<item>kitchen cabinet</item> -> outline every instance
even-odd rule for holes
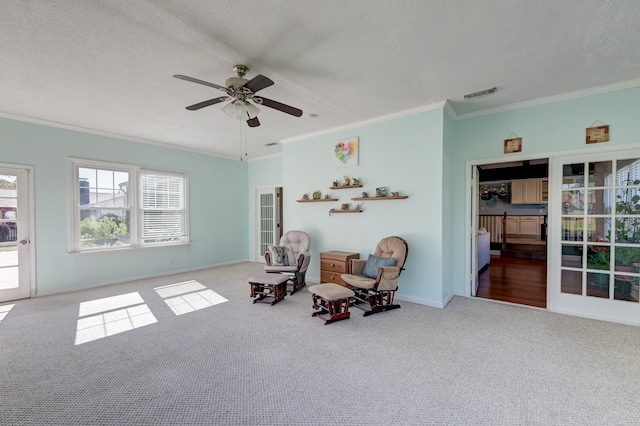
[[[544,216],[508,216],[506,223],[506,232],[507,236],[522,237],[540,238],[541,234],[541,226],[544,222]]]
[[[511,180],[511,204],[544,204],[548,203],[548,179],[544,178],[540,179],[529,179]]]

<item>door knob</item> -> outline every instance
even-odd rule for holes
[[[20,244],[25,245],[30,241],[24,239],[20,241]]]

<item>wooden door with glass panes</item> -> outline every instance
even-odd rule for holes
[[[550,283],[548,298],[549,309],[592,317],[640,324],[639,288],[640,284],[640,151],[635,151],[618,152],[556,158],[552,160],[551,173],[552,197],[549,216],[553,222],[549,237],[552,247],[550,268],[554,276]]]

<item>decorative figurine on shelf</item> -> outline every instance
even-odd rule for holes
[[[309,198],[308,199],[308,195],[306,192],[304,195],[303,193],[302,200],[308,200]]]
[[[317,190],[313,192],[313,199],[315,200],[319,200],[321,197],[321,191],[319,190]]]
[[[339,186],[339,182],[338,180],[334,180],[332,185],[333,187],[337,187]]]
[[[325,194],[324,198],[327,199],[331,198],[330,197],[329,194]]]
[[[350,177],[345,175],[343,177],[343,186],[350,186]]]
[[[359,210],[360,208],[359,204],[357,204],[354,206],[354,210]]]
[[[361,198],[368,198],[368,193],[366,192],[362,192],[361,196],[363,197]]]
[[[352,177],[352,185],[358,185],[360,184],[359,179],[354,177],[353,179]]]
[[[350,206],[349,203],[343,203],[341,207],[342,210],[350,210]]]
[[[399,196],[399,192],[391,192],[391,196],[393,197],[397,197]]]
[[[376,197],[386,197],[386,187],[379,187],[377,188],[376,189]]]

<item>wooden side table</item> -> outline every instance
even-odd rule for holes
[[[360,257],[359,253],[340,251],[329,251],[320,253],[320,271],[321,275],[320,280],[321,283],[332,283],[339,284],[346,287],[348,285],[342,280],[341,275],[348,273],[348,264],[350,259],[359,259]]]

